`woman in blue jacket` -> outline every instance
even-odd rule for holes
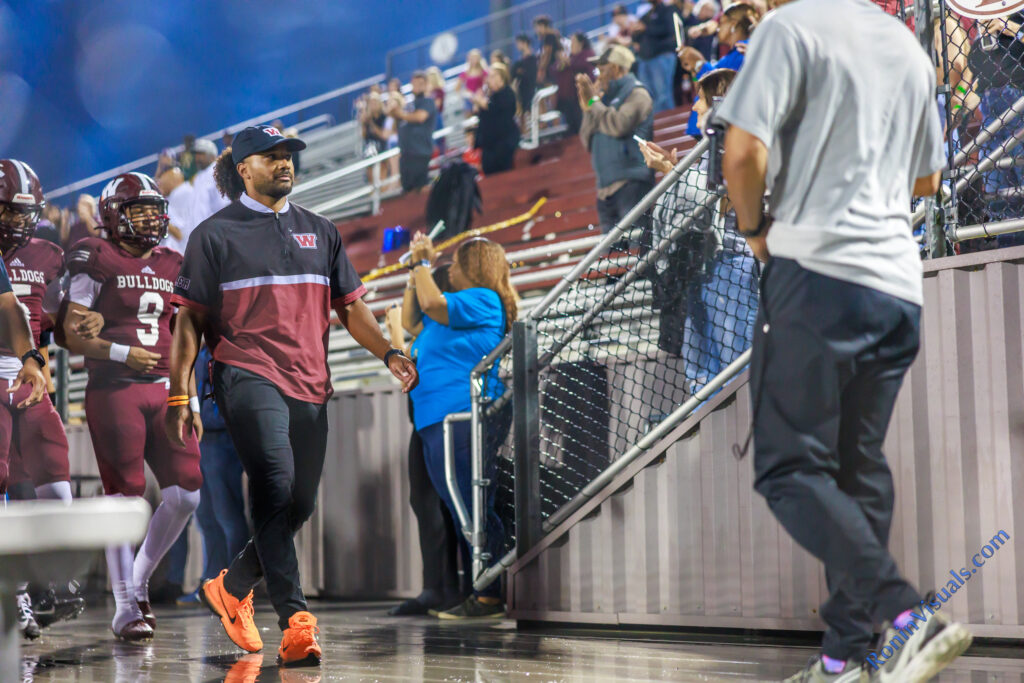
[[[475,365],[501,342],[517,315],[518,298],[510,280],[510,270],[502,246],[483,238],[472,239],[458,246],[449,273],[452,292],[442,293],[431,276],[431,267],[438,254],[428,237],[418,233],[411,246],[413,274],[403,302],[403,327],[414,335],[420,383],[411,393],[415,427],[423,442],[424,456],[431,481],[455,519],[459,518],[445,482],[443,421],[448,414],[469,411],[471,407],[470,374]],[[442,618],[475,618],[504,616],[499,586],[496,582],[487,589],[471,596],[457,608],[438,614]],[[467,505],[472,499],[470,446],[470,423],[458,422],[453,425],[455,473],[460,495]],[[486,550],[495,558],[500,556],[504,538],[503,526],[493,507],[494,496],[489,494],[486,515]],[[497,377],[496,366],[485,382],[491,398],[500,397],[504,387]],[[485,454],[485,468],[494,469],[493,454]],[[498,429],[509,429],[507,422]]]

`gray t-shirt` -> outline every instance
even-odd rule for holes
[[[766,240],[772,255],[796,260],[801,266],[824,275],[866,286],[920,305],[922,301],[922,267],[910,225],[911,192],[915,179],[941,170],[945,164],[939,115],[935,98],[936,74],[921,46],[906,27],[867,0],[796,0],[767,15],[751,37],[744,66],[721,106],[717,117],[759,138],[769,149],[767,186],[771,189],[771,212],[775,220]]]
[[[423,123],[416,123],[401,121],[398,129],[399,147],[402,153],[412,156],[431,156],[433,151],[432,135],[434,131],[437,112],[434,99],[426,95],[421,95],[414,98],[410,105],[406,107],[407,111],[425,110],[429,115]]]

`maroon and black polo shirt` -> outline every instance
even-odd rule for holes
[[[171,302],[208,313],[207,340],[215,360],[252,372],[273,382],[284,395],[303,401],[323,404],[332,393],[327,361],[327,346],[331,309],[358,300],[366,291],[348,258],[335,225],[325,217],[290,203],[278,214],[244,195],[200,224],[190,236]]]

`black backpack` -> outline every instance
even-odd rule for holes
[[[429,194],[426,209],[426,226],[434,226],[440,220],[444,220],[446,228],[435,241],[439,242],[457,235],[469,229],[472,223],[474,208],[478,214],[482,211],[481,195],[476,181],[477,171],[474,167],[460,160],[445,163]]]

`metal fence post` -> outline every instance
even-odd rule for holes
[[[537,322],[531,319],[513,323],[512,337],[513,357],[513,397],[515,508],[516,542],[520,554],[529,550],[541,539],[542,523],[540,504],[540,433],[539,386],[537,348]]]
[[[56,386],[56,408],[63,422],[67,423],[68,419],[69,389],[70,374],[68,353],[65,349],[59,348],[54,351],[54,366],[55,374],[53,378]]]

